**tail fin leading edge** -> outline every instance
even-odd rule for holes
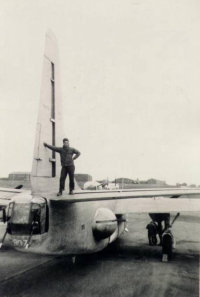
[[[33,194],[45,192],[52,192],[57,190],[60,171],[60,163],[59,156],[56,156],[55,152],[46,149],[43,145],[44,141],[55,146],[61,146],[63,135],[62,127],[61,108],[62,110],[61,101],[60,83],[59,70],[58,51],[55,37],[50,31],[46,35],[44,56],[43,63],[43,68],[41,89],[40,98],[38,117],[36,129],[35,143],[33,157],[31,177],[32,191]]]

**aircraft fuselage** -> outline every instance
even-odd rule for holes
[[[49,254],[76,254],[96,252],[105,248],[108,244],[114,240],[124,231],[126,224],[125,216],[116,216],[114,213],[115,201],[111,201],[86,203],[66,203],[65,198],[57,199],[57,198],[48,200],[42,197],[33,197],[30,193],[27,199],[27,193],[16,199],[9,208],[8,235],[9,243],[16,248],[22,250],[36,253]]]

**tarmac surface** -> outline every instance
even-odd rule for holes
[[[71,257],[52,257],[30,254],[19,252],[5,246],[0,250],[0,297],[35,297],[39,296],[48,297],[139,297],[199,297],[199,259],[200,237],[200,213],[191,215],[187,214],[181,215],[172,228],[176,237],[177,244],[172,261],[165,263],[161,262],[162,251],[160,246],[152,247],[148,245],[147,237],[146,226],[150,220],[148,216],[143,214],[129,215],[128,232],[123,234],[120,239],[101,252],[93,255],[85,255],[77,256],[74,264]],[[4,226],[0,224],[0,236],[2,236]]]

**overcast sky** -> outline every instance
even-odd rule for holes
[[[170,183],[183,182],[200,184],[200,2],[196,0],[170,0],[166,1],[154,0],[76,0],[72,1],[22,0],[0,0],[0,128],[0,178],[13,171],[30,171],[31,167],[38,104],[39,100],[45,31],[50,28],[56,36],[60,53],[62,94],[64,105],[63,110],[66,135],[70,140],[72,146],[80,150],[82,154],[76,162],[76,173],[90,173],[95,178],[107,178],[124,177],[144,179],[153,177]]]

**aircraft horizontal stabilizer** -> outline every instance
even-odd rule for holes
[[[108,191],[99,193],[95,192],[91,193],[84,193],[84,192],[76,194],[72,196],[66,196],[61,199],[67,203],[95,202],[106,201],[116,201],[115,212],[116,214],[131,213],[144,213],[155,212],[159,213],[166,212],[173,212],[200,211],[200,189],[176,189],[164,190],[158,189],[152,190],[152,189],[148,191],[136,190],[129,192],[110,192]]]
[[[135,200],[121,200],[117,202],[115,212],[116,214],[131,213],[154,213],[187,212],[195,212],[200,211],[200,199],[181,198],[177,199],[168,198],[160,197],[156,197],[154,198],[143,198]]]
[[[5,203],[6,199],[7,201],[12,200],[12,199],[15,195],[16,198],[16,194],[19,194],[23,192],[23,190],[14,189],[8,188],[0,188],[0,205],[2,205],[2,201],[4,201],[3,204],[7,204]]]

